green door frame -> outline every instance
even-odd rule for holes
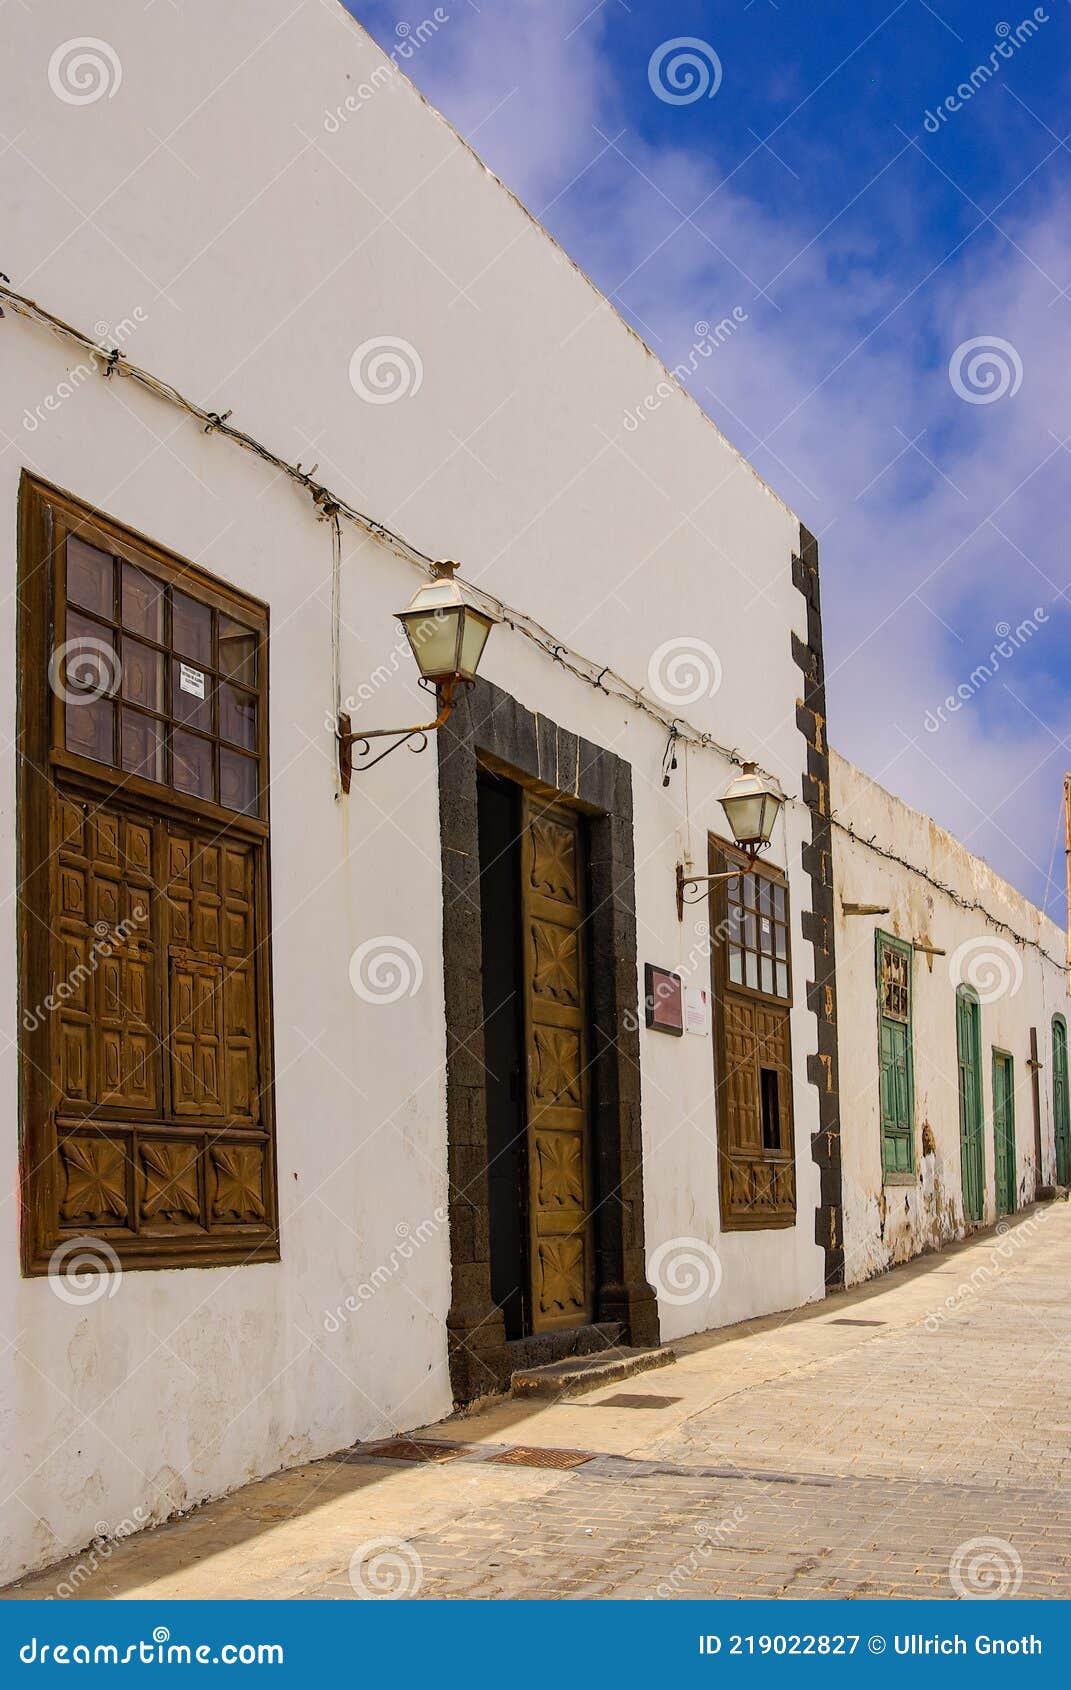
[[[1068,1041],[1067,1023],[1063,1014],[1055,1014],[1052,1019],[1053,1085],[1053,1112],[1056,1165],[1056,1181],[1064,1186],[1071,1185],[1071,1106],[1069,1102]]]
[[[980,1002],[976,991],[968,985],[959,985],[956,995],[957,1062],[958,1068],[962,1195],[964,1218],[967,1224],[981,1222],[984,1206],[984,1152],[983,1129],[984,1111],[982,1089]]]
[[[1016,1168],[1014,1089],[1014,1059],[1009,1052],[993,1047],[992,1054],[992,1076],[995,1198],[997,1217],[1015,1212],[1017,1191]]]

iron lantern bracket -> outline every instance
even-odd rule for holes
[[[434,687],[440,710],[432,722],[406,728],[353,731],[350,714],[339,712],[336,732],[341,786],[344,794],[350,793],[352,774],[366,772],[403,744],[417,754],[426,748],[428,735],[443,727],[456,703],[460,677],[452,677]],[[371,742],[382,738],[390,739],[392,743],[374,753]]]
[[[679,862],[676,866],[676,898],[678,921],[683,923],[685,903],[693,905],[701,902],[705,894],[702,889],[712,884],[735,878],[748,869],[743,865],[726,871],[702,875],[686,872],[684,865]],[[760,852],[766,846],[760,845],[742,847],[750,865],[755,862]],[[693,889],[693,895],[688,896],[687,888]]]

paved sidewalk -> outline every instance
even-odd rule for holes
[[[675,1344],[679,1360],[654,1373],[562,1403],[502,1400],[413,1435],[450,1444],[436,1460],[398,1460],[351,1451],[262,1481],[178,1521],[119,1543],[94,1570],[86,1555],[8,1589],[7,1596],[338,1598],[389,1593],[438,1597],[658,1597],[1071,1596],[1071,1208],[1060,1202],[1016,1216],[1003,1233],[990,1232],[813,1307]],[[574,1466],[517,1465],[518,1445],[523,1462],[558,1458]]]

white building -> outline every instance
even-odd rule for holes
[[[957,841],[834,753],[831,757],[839,1021],[845,1274],[851,1284],[1021,1208],[1057,1183],[1071,1184],[1071,1136],[1068,1124],[1067,1024],[1069,1013],[1066,934]]]
[[[0,217],[10,284],[105,350],[98,356],[5,293],[0,503],[10,578],[2,609],[3,877],[10,894],[0,969],[9,1127],[0,1291],[1,1576],[11,1578],[126,1522],[160,1518],[271,1470],[433,1418],[529,1361],[621,1337],[637,1346],[816,1299],[841,1272],[833,915],[816,549],[798,523],[564,254],[341,8],[279,0],[158,8],[117,0],[92,27],[75,1],[6,10]],[[393,617],[424,579],[419,558],[459,558],[464,577],[514,610],[491,633],[477,685],[419,757],[401,749],[339,791],[335,722],[340,699],[362,730],[401,726],[432,715]],[[714,1030],[705,904],[676,913],[676,866],[731,863],[719,794],[749,757],[789,795],[761,872],[716,889]],[[689,1021],[679,1038],[645,1024],[646,965],[656,1019]],[[133,365],[182,390],[199,414],[133,376]],[[333,506],[341,501],[338,605],[333,606]],[[272,450],[274,462],[241,447],[235,429]]]

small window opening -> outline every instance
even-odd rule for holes
[[[762,1123],[762,1142],[764,1150],[771,1151],[781,1150],[779,1094],[779,1077],[777,1069],[762,1067],[760,1073],[761,1119]]]

